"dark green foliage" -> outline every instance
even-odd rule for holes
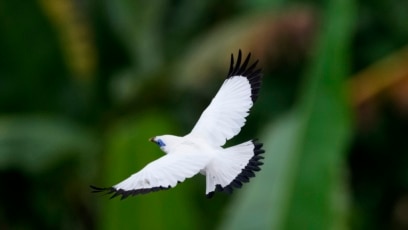
[[[355,81],[347,81],[398,49],[402,54],[408,39],[407,3],[396,0],[355,1],[347,0],[319,1],[200,1],[103,1],[45,0],[25,2],[6,0],[0,2],[0,115],[0,229],[314,229],[407,229],[408,165],[406,83],[406,75],[386,88],[375,76],[363,78],[361,92],[374,89],[373,96],[362,100],[355,100]],[[255,159],[247,169],[248,173],[257,172],[248,184],[249,176],[241,176],[230,186],[236,188],[232,195],[221,193],[210,199],[205,198],[205,179],[201,174],[180,184],[176,188],[128,198],[122,201],[91,192],[89,185],[108,187],[116,184],[163,154],[148,138],[163,134],[183,135],[188,133],[227,75],[231,53],[237,54],[242,49],[242,64],[248,52],[262,70],[263,82],[259,95],[243,130],[228,146],[256,138],[264,143],[263,166]],[[383,63],[381,74],[406,72],[407,55],[399,55]]]

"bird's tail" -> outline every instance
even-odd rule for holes
[[[214,191],[223,191],[227,193],[232,193],[233,188],[241,188],[243,183],[248,182],[250,178],[255,176],[255,172],[260,170],[259,166],[263,164],[260,160],[264,158],[261,154],[265,152],[262,148],[263,145],[255,140],[251,140],[225,149],[206,167],[206,194],[209,198],[213,196]]]

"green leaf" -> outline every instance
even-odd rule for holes
[[[268,131],[266,135],[262,135],[261,141],[265,143],[266,157],[264,161],[265,164],[255,178],[251,180],[250,184],[243,187],[242,192],[238,192],[235,202],[230,207],[229,212],[230,218],[222,224],[220,229],[281,229],[283,220],[285,216],[291,195],[294,180],[293,179],[297,166],[293,163],[298,161],[298,155],[296,151],[297,145],[292,142],[298,139],[300,125],[299,120],[292,113],[276,122],[266,128]]]
[[[96,152],[96,143],[94,137],[88,132],[76,124],[63,119],[50,117],[24,116],[19,117],[0,117],[0,169],[10,168],[12,167],[21,169],[30,172],[39,172],[60,162],[64,161],[73,156],[85,157]]]
[[[107,6],[106,7],[109,12],[109,18],[118,35],[121,39],[129,51],[134,65],[137,66],[137,71],[142,73],[151,71],[161,65],[163,60],[162,49],[163,37],[161,34],[161,21],[165,14],[165,10],[168,5],[167,1],[162,0],[150,2],[138,1],[121,0],[117,1],[106,1]]]
[[[349,72],[349,59],[348,55],[352,28],[352,19],[354,15],[353,1],[336,0],[329,3],[325,19],[325,24],[317,45],[316,55],[310,66],[301,96],[296,107],[289,116],[265,130],[265,134],[261,140],[265,142],[266,156],[264,168],[255,180],[237,199],[230,212],[230,217],[222,224],[222,229],[311,229],[315,230],[338,229],[347,229],[347,218],[346,213],[348,204],[343,172],[345,155],[344,155],[351,129],[350,109],[347,103],[344,88],[344,78]]]

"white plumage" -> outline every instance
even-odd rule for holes
[[[231,55],[231,64],[227,78],[210,104],[204,111],[192,131],[183,137],[168,135],[157,136],[151,139],[167,154],[162,157],[146,165],[143,169],[121,182],[109,188],[100,188],[93,186],[94,192],[106,191],[112,194],[112,198],[121,195],[123,199],[131,195],[143,194],[174,187],[179,183],[199,173],[206,175],[206,197],[211,197],[215,191],[232,192],[233,187],[240,188],[244,182],[248,182],[250,177],[255,176],[255,172],[260,170],[259,166],[263,164],[260,160],[264,158],[260,154],[264,153],[262,145],[253,140],[234,146],[226,148],[222,147],[226,141],[238,134],[244,125],[250,110],[257,98],[261,84],[261,69],[255,69],[258,61],[249,66],[250,53],[241,66],[241,52],[240,50],[235,66],[233,55]]]

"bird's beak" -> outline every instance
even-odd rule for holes
[[[155,142],[154,137],[150,138],[149,139],[150,142]]]

